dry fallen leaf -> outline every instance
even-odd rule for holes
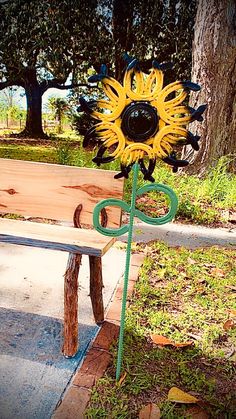
[[[218,268],[212,268],[210,272],[210,274],[216,276],[220,277],[224,277],[225,275],[224,271],[222,269]]]
[[[228,309],[229,310],[227,310],[229,314],[230,312],[230,315],[235,316],[236,316],[236,310],[234,309]]]
[[[185,341],[187,342],[179,343],[174,343],[172,344],[176,347],[184,347],[191,346],[193,343],[193,341]]]
[[[171,401],[178,403],[197,403],[198,401],[199,400],[195,397],[187,393],[176,387],[172,387],[169,391],[168,396],[168,400]]]
[[[159,408],[156,404],[152,403],[149,403],[149,404],[145,406],[140,410],[139,415],[139,419],[160,419],[161,415],[160,409]]]
[[[189,419],[207,419],[209,418],[209,414],[200,407],[198,406],[193,406],[186,410],[186,414]]]
[[[153,342],[154,343],[161,346],[171,345],[177,347],[182,347],[191,346],[193,342],[191,341],[189,341],[181,343],[176,343],[173,341],[161,335],[151,335],[151,338]]]
[[[224,323],[223,328],[224,330],[228,330],[232,329],[236,327],[236,323],[233,323],[235,322],[231,319],[229,319]]]
[[[228,285],[225,286],[225,287],[232,290],[232,291],[236,291],[236,286]]]
[[[127,375],[127,372],[125,372],[120,378],[120,379],[117,384],[118,386],[122,386],[121,385],[125,379]]]
[[[198,283],[202,283],[200,284],[206,283],[206,278],[200,278],[199,280],[198,278]]]
[[[153,335],[152,333],[151,338],[152,340],[155,344],[163,346],[168,345],[172,345],[172,341],[169,339],[161,335]]]
[[[196,261],[190,257],[188,257],[187,261],[189,265],[197,264],[196,263]]]

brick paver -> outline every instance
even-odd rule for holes
[[[99,331],[79,370],[75,374],[72,383],[66,391],[64,396],[57,408],[52,417],[54,419],[80,419],[84,418],[84,413],[90,400],[92,387],[95,385],[97,380],[102,377],[108,366],[112,360],[112,356],[109,352],[109,349],[114,340],[117,340],[119,333],[119,326],[122,302],[123,282],[122,280],[116,291],[107,313],[106,318]],[[144,254],[133,254],[131,258],[131,262],[128,289],[128,297],[131,297],[138,274],[139,270],[144,258]]]
[[[67,390],[63,399],[61,403],[54,413],[51,419],[80,419],[84,417],[84,412],[88,403],[90,399],[91,394],[91,390],[87,388],[79,387],[71,385]]]
[[[98,379],[102,377],[106,369],[110,363],[112,358],[110,353],[101,349],[97,349],[91,348],[88,353],[82,365],[82,366],[76,374],[71,384],[78,386],[87,388],[91,388],[95,383]]]

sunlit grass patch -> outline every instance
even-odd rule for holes
[[[168,391],[174,386],[197,396],[206,412],[214,418],[233,418],[236,414],[235,388],[236,384],[235,369],[236,353],[231,349],[236,347],[236,300],[235,296],[236,258],[236,251],[214,247],[192,251],[182,248],[172,249],[161,243],[154,243],[147,247],[147,256],[142,267],[131,303],[127,311],[123,369],[127,374],[121,386],[115,383],[115,370],[117,347],[113,348],[114,360],[105,377],[95,387],[86,417],[93,418],[137,418],[141,407],[150,402],[158,404],[161,410],[162,417],[167,419],[186,418],[188,405],[174,403],[167,400]],[[160,346],[153,344],[152,334],[167,337],[176,343],[193,342],[190,346],[183,348],[172,346]],[[233,327],[225,327],[228,318],[232,320]]]
[[[155,178],[156,182],[165,184],[171,187],[175,192],[179,201],[178,210],[176,216],[177,221],[208,225],[222,225],[228,222],[230,212],[234,213],[236,205],[236,175],[229,173],[227,169],[229,162],[229,158],[222,158],[215,167],[211,169],[205,177],[201,179],[196,176],[190,176],[184,173],[178,174],[173,174],[170,168],[166,167],[162,162],[158,162],[155,171]],[[57,135],[48,140],[48,144],[34,145],[0,144],[0,157],[6,158],[62,164],[84,167],[97,168],[96,164],[92,160],[96,152],[84,150],[79,139],[75,141],[73,136],[66,137]],[[149,192],[146,196],[137,198],[137,208],[151,216],[155,217],[163,215],[168,209],[168,202],[163,194],[155,192]],[[130,197],[132,180],[131,176],[125,183],[125,200],[130,202]],[[115,170],[119,170],[119,161],[103,164],[102,169]],[[146,183],[140,175],[138,184],[140,188]]]
[[[235,211],[236,201],[236,175],[228,172],[228,167],[231,159],[223,156],[215,167],[211,167],[203,179],[195,175],[190,176],[184,173],[178,174],[173,174],[169,168],[160,164],[155,168],[155,178],[156,182],[160,182],[169,186],[175,191],[178,197],[179,203],[176,219],[184,220],[196,223],[209,225],[215,223],[227,222],[228,211]],[[146,200],[139,199],[139,209],[147,211],[150,216],[155,216],[162,207],[167,211],[168,204],[163,195],[156,192],[151,192],[146,196]]]

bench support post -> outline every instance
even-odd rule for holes
[[[66,271],[64,277],[64,338],[63,353],[65,357],[73,357],[76,353],[78,349],[78,276],[81,262],[82,254],[74,254],[70,253],[68,259]]]
[[[101,257],[91,256],[89,256],[90,272],[90,296],[92,304],[93,312],[95,321],[98,325],[104,321],[104,311],[102,291],[103,287],[102,270],[102,264]]]

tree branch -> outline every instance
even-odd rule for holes
[[[0,90],[2,90],[8,87],[13,86],[19,86],[24,87],[21,81],[19,80],[10,80],[12,81],[8,81],[0,82]]]
[[[61,90],[65,90],[70,89],[81,87],[86,87],[90,89],[98,88],[98,86],[93,86],[86,83],[72,83],[68,85],[66,85],[62,84],[55,80],[44,80],[41,84],[42,91],[45,92],[47,89],[52,88],[56,88]]]
[[[80,83],[76,84],[77,83],[73,83],[69,85],[60,85],[60,84],[52,86],[54,87],[62,90],[75,88],[80,87],[86,87],[91,89],[92,88],[96,88],[99,86],[95,85],[97,86],[92,86],[88,84],[84,83]]]
[[[0,2],[0,6],[2,6],[8,3],[8,0],[1,0]]]

